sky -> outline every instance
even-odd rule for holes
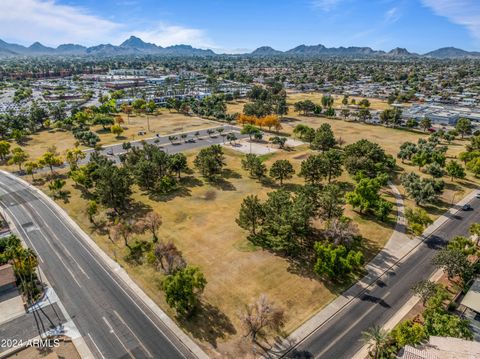
[[[131,35],[137,36],[148,42],[163,46],[186,44],[201,48],[209,48],[218,53],[240,53],[253,50],[257,47],[267,45],[279,50],[287,50],[301,44],[311,45],[322,44],[329,47],[348,46],[369,46],[376,50],[389,50],[396,47],[403,47],[413,52],[423,53],[442,47],[453,46],[469,50],[480,50],[480,0],[1,0],[0,21],[0,39],[25,45],[38,41],[47,46],[57,46],[63,43],[76,43],[89,46],[105,43],[118,45]]]

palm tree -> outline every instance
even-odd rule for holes
[[[384,330],[379,326],[373,326],[368,329],[362,333],[363,340],[366,345],[368,345],[369,352],[371,356],[375,359],[381,358],[386,345],[389,339],[389,333],[385,330]]]

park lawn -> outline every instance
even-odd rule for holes
[[[150,126],[150,133],[147,129],[147,118],[145,115],[139,116],[130,116],[129,121],[125,114],[120,114],[124,120],[122,126],[125,130],[121,137],[117,137],[108,130],[103,129],[102,126],[92,126],[91,130],[99,135],[101,145],[108,145],[121,142],[150,138],[157,134],[164,135],[202,129],[219,126],[217,122],[193,116],[186,116],[182,114],[161,109],[158,115],[154,116],[149,116]],[[25,142],[21,147],[29,154],[29,160],[37,160],[46,152],[49,147],[56,146],[58,153],[64,157],[66,150],[74,147],[77,141],[70,131],[55,129],[44,130],[29,136]],[[11,166],[4,163],[0,168],[10,171],[18,171],[18,166]],[[145,135],[137,135],[141,131],[147,132]],[[12,149],[18,146],[16,143],[12,142]],[[88,147],[81,145],[80,149],[87,149]]]
[[[287,92],[287,103],[292,106],[295,102],[307,100],[310,100],[317,104],[321,104],[321,99],[324,93],[318,92],[303,92],[299,93],[293,92]],[[370,109],[374,110],[378,110],[382,111],[386,109],[391,108],[387,101],[381,99],[375,98],[367,98],[370,102]],[[334,98],[333,108],[339,108],[343,107],[342,101],[343,99],[343,95],[332,94],[331,96]],[[355,99],[357,103],[366,97],[350,96],[349,99],[349,105],[351,100]]]
[[[238,113],[243,113],[243,108],[246,103],[251,102],[247,99],[240,99],[238,100],[232,101],[227,103],[227,113],[231,114]]]
[[[328,284],[310,276],[299,273],[290,265],[289,261],[252,245],[246,238],[247,234],[235,222],[243,198],[250,194],[257,194],[264,200],[267,193],[276,187],[265,187],[248,176],[241,168],[242,154],[226,149],[227,172],[219,186],[205,183],[198,174],[185,180],[186,188],[176,194],[157,198],[150,197],[137,189],[133,196],[134,201],[142,205],[143,209],[153,210],[162,215],[163,223],[159,232],[160,239],[174,241],[189,264],[200,267],[208,281],[202,300],[202,309],[191,323],[180,323],[213,357],[243,357],[242,350],[246,350],[241,326],[236,313],[263,292],[286,311],[287,319],[285,328],[286,334],[291,332],[335,298],[349,283],[342,286]],[[70,193],[69,202],[57,201],[69,214],[99,245],[109,255],[118,261],[150,296],[173,318],[175,314],[166,304],[163,294],[159,287],[163,276],[146,264],[134,266],[124,261],[125,249],[122,243],[112,243],[106,236],[94,231],[87,218],[86,201],[68,178],[66,188]],[[361,233],[365,238],[366,260],[370,259],[385,243],[391,235],[394,216],[385,224],[360,216],[347,206],[346,214],[357,222]],[[311,152],[306,145],[291,151],[283,151],[267,156],[266,163],[268,167],[277,159],[284,158],[291,160],[297,171],[301,161]],[[303,179],[295,176],[288,183],[303,184]],[[187,152],[190,164],[198,151]],[[344,175],[339,181],[352,181],[348,176]],[[45,185],[41,188],[48,193]],[[388,200],[394,201],[390,194]]]
[[[421,138],[428,138],[429,135],[418,131],[411,131],[399,128],[397,129],[387,127],[380,125],[374,125],[351,121],[321,117],[299,116],[295,113],[286,117],[282,123],[283,131],[293,135],[293,128],[300,123],[307,125],[314,128],[318,128],[322,123],[326,123],[330,124],[336,137],[344,141],[344,145],[348,145],[361,139],[366,139],[379,144],[388,153],[396,158],[397,154],[402,143],[409,141],[415,143]],[[445,188],[436,205],[428,205],[423,207],[430,215],[433,220],[434,220],[444,213],[452,204],[457,202],[462,198],[478,187],[478,180],[467,170],[467,177],[463,180],[455,180],[452,182],[448,176],[444,176]],[[403,196],[405,202],[405,206],[410,208],[417,207],[415,203],[407,196],[403,187],[400,183],[400,175],[405,172],[415,172],[422,176],[428,176],[417,167],[397,159],[397,164],[400,169],[392,181],[398,188]],[[465,151],[465,145],[470,141],[467,139],[463,139],[458,138],[448,146],[447,157],[447,162],[456,159],[459,153]]]
[[[101,126],[94,126],[94,129],[100,137],[102,145],[117,143],[121,141],[129,141],[150,138],[156,134],[165,135],[175,133],[197,130],[218,126],[217,122],[201,118],[193,115],[189,116],[176,112],[171,112],[165,109],[160,109],[157,115],[151,116],[142,115],[134,116],[132,115],[128,118],[126,114],[121,114],[124,121],[122,125],[126,131],[118,138],[109,131],[105,131]],[[139,135],[140,130],[147,133],[144,135]],[[150,132],[148,129],[148,122],[150,122]]]

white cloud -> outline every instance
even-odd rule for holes
[[[195,47],[208,48],[216,47],[210,39],[209,39],[204,30],[160,23],[155,28],[142,31],[133,31],[132,34],[147,42],[151,42],[164,47],[177,44],[188,44]]]
[[[312,0],[311,3],[314,8],[317,8],[322,10],[323,11],[327,12],[333,10],[339,3],[343,1],[344,0]]]
[[[118,44],[122,42],[132,34],[141,38],[145,41],[152,42],[164,46],[176,44],[188,44],[199,47],[214,47],[213,42],[207,36],[204,30],[158,22],[154,25],[142,26],[142,28],[133,29],[128,26],[93,14],[86,9],[76,6],[62,5],[53,0],[0,0],[1,5],[0,18],[0,38],[7,41],[16,42],[28,45],[37,41],[49,46],[56,46],[63,43],[77,43],[89,46],[104,43]],[[130,2],[134,0],[124,0]]]
[[[422,0],[424,5],[432,9],[435,14],[446,18],[453,23],[465,26],[475,38],[480,39],[480,1],[476,0]]]
[[[38,41],[48,45],[55,45],[72,42],[86,44],[97,43],[101,40],[110,40],[121,26],[109,20],[101,18],[91,14],[82,8],[58,4],[52,0],[2,0],[0,15],[0,33],[2,38],[19,41],[27,44]]]
[[[386,12],[384,18],[386,23],[393,23],[399,20],[401,16],[399,9],[397,7],[393,7]]]

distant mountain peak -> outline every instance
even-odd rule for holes
[[[251,51],[251,55],[258,55],[265,56],[282,54],[284,52],[277,50],[276,50],[269,46],[261,46],[253,51],[252,53]]]
[[[387,55],[392,56],[411,56],[412,54],[405,48],[396,47],[388,52]]]
[[[132,35],[120,45],[120,47],[133,48],[144,50],[154,50],[158,49],[157,45],[156,45],[152,43],[147,43],[138,37]]]

